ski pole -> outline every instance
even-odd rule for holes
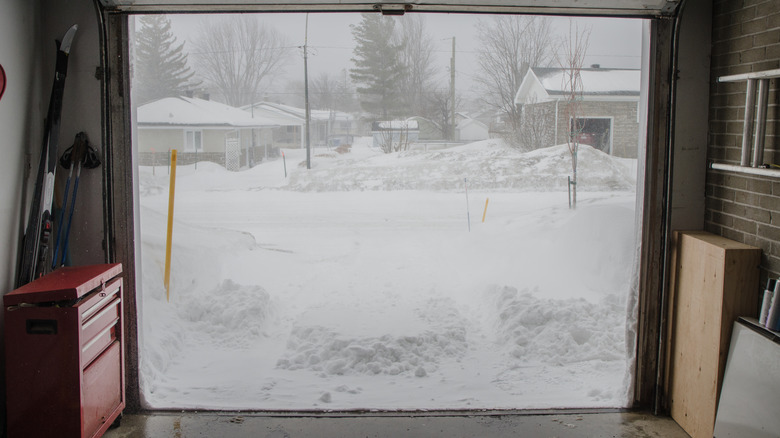
[[[73,215],[75,208],[76,195],[77,195],[79,183],[81,168],[82,168],[80,161],[77,165],[77,170],[76,177],[74,183],[73,196],[71,201],[71,205],[69,214],[67,226],[65,230],[65,238],[64,242],[63,249],[60,266],[64,266],[68,249],[69,241],[69,234],[72,222]],[[56,261],[56,254],[55,259]],[[59,235],[58,238],[59,241]]]
[[[88,142],[85,132],[79,132],[75,137],[73,145],[64,153],[60,160],[60,165],[69,168],[69,174],[66,181],[60,215],[57,225],[59,229],[51,265],[52,270],[56,269],[58,256],[60,251],[60,243],[65,235],[61,266],[64,264],[70,226],[65,227],[64,217],[68,202],[70,185],[72,179],[74,163],[78,166],[77,176],[74,185],[74,190],[71,202],[71,210],[68,222],[72,220],[73,211],[75,206],[75,200],[80,172],[81,164],[85,159]]]
[[[62,204],[58,222],[57,223],[59,226],[59,230],[57,234],[57,238],[55,246],[55,250],[52,259],[52,264],[51,266],[52,270],[56,269],[56,262],[60,245],[63,229],[63,222],[68,199],[69,188],[73,172],[73,166],[72,161],[69,167],[69,172],[64,189],[63,204]]]

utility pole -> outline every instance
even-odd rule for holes
[[[450,90],[451,110],[451,114],[450,139],[454,141],[456,132],[455,121],[455,37],[452,37],[452,53],[450,71],[451,69],[451,85]]]
[[[305,114],[306,122],[305,130],[306,152],[306,157],[307,169],[311,169],[310,135],[310,107],[309,103],[308,80],[307,55],[308,31],[308,19],[309,15],[307,12],[306,16],[305,35],[305,39],[303,48],[304,58],[305,103]]]

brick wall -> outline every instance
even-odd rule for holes
[[[717,83],[717,77],[780,68],[780,13],[777,0],[715,0],[713,5],[711,74],[709,121],[708,160],[721,163],[740,164],[746,83]],[[709,231],[731,239],[762,248],[762,284],[769,277],[780,277],[780,178],[752,176],[731,172],[707,170],[705,228]],[[780,103],[780,81],[773,79],[770,83],[765,162],[780,164],[780,142],[776,135],[780,130],[778,107]]]

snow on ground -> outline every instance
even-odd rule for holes
[[[549,408],[554,407],[621,407],[627,404],[626,306],[634,263],[634,184],[632,165],[582,145],[577,210],[567,209],[566,178],[570,166],[565,145],[523,154],[493,140],[437,151],[417,150],[384,155],[361,140],[348,155],[316,149],[309,172],[301,164],[305,151],[286,150],[287,179],[280,158],[240,172],[228,172],[211,162],[178,168],[170,302],[162,285],[168,180],[166,167],[140,168],[142,267],[141,385],[149,407],[284,410]]]

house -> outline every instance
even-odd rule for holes
[[[406,120],[412,120],[417,122],[419,130],[418,140],[443,140],[445,136],[440,125],[433,121],[424,117],[418,116],[413,116]]]
[[[581,143],[589,145],[611,155],[627,158],[637,158],[639,124],[638,113],[640,93],[640,70],[614,69],[601,68],[595,65],[581,70],[582,88],[576,116],[580,125],[576,129]],[[522,119],[521,140],[529,143],[533,149],[565,143],[571,131],[571,115],[567,110],[565,69],[535,67],[528,70],[519,87],[515,97],[515,104],[519,107]]]
[[[386,152],[391,152],[408,149],[410,143],[416,142],[419,138],[419,128],[417,120],[396,120],[392,121],[380,121],[372,123],[372,129],[371,133],[373,141],[373,147],[379,148]]]
[[[243,110],[213,101],[189,97],[168,97],[151,102],[137,108],[137,141],[140,163],[151,165],[166,164],[169,150],[177,149],[179,163],[184,164],[200,161],[213,161],[234,170],[262,159],[263,154],[272,142],[272,129],[279,126],[280,120],[253,115]]]
[[[456,113],[456,132],[455,141],[470,142],[489,139],[489,127],[484,123],[463,113]]]
[[[281,117],[288,121],[274,131],[274,144],[280,147],[296,148],[299,144],[301,148],[306,148],[304,131],[306,124],[306,113],[305,109],[282,104],[264,101],[245,106],[244,109],[252,113],[259,113],[266,117]],[[312,147],[323,147],[328,145],[328,140],[330,136],[356,135],[355,119],[351,114],[334,110],[310,110],[310,143]]]
[[[632,408],[667,412],[669,401],[662,384],[670,377],[662,353],[667,316],[676,307],[671,297],[668,260],[674,256],[674,246],[670,236],[673,230],[704,230],[724,238],[764,248],[759,267],[762,281],[780,276],[779,236],[772,218],[780,214],[776,191],[778,175],[773,169],[741,168],[739,143],[748,137],[739,130],[744,121],[745,83],[719,83],[718,77],[777,69],[780,65],[777,44],[778,12],[774,1],[700,0],[680,0],[590,0],[518,0],[496,2],[494,9],[520,14],[538,13],[628,17],[645,20],[643,61],[648,77],[647,103],[640,111],[642,139],[647,141],[646,153],[638,155],[645,178],[637,208],[643,225],[634,256],[638,259],[637,297],[626,304],[637,312],[634,363],[636,372],[627,387]],[[95,0],[51,1],[5,0],[0,18],[0,61],[9,81],[0,103],[0,130],[3,134],[3,158],[0,162],[0,239],[5,243],[0,251],[0,283],[5,292],[13,289],[21,220],[28,211],[32,180],[24,169],[34,167],[43,137],[43,124],[54,62],[52,42],[75,22],[80,26],[73,47],[62,116],[61,145],[65,147],[77,132],[85,131],[106,159],[100,172],[83,172],[70,243],[74,265],[120,262],[123,266],[124,294],[121,307],[126,339],[124,363],[127,404],[123,425],[145,411],[139,387],[139,271],[138,207],[133,197],[139,183],[132,170],[134,162],[132,114],[128,81],[131,72],[128,37],[133,13],[269,10],[332,11],[349,9],[340,1],[307,2],[217,1]],[[393,435],[393,429],[431,431],[432,416],[409,418],[357,413],[352,416],[285,419],[279,416],[213,416],[204,422],[202,414],[158,416],[153,413],[134,430],[147,436],[170,436],[183,428],[218,435],[259,434],[269,431],[304,430],[300,434],[342,436],[352,433]],[[574,436],[588,433],[583,427],[564,429],[565,414],[552,420],[526,421],[502,410],[499,416],[466,418],[440,417],[443,433],[491,436],[541,434]],[[611,436],[668,435],[655,429],[650,416],[628,417],[622,412],[610,417],[615,424],[637,423],[640,430],[590,429],[593,435]],[[444,1],[442,6],[453,12],[482,12],[486,6],[477,1]],[[569,417],[573,422],[592,425],[609,413]],[[773,163],[780,150],[775,141],[769,141],[763,159]],[[421,0],[407,6],[429,11],[441,5]],[[777,79],[770,80],[770,101],[777,101]],[[757,368],[770,369],[776,363],[762,363],[755,357]],[[388,9],[387,13],[401,13],[401,9]],[[726,167],[710,165],[714,160]]]

